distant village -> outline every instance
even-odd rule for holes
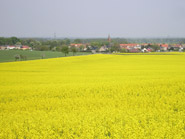
[[[142,44],[129,43],[127,44],[119,44],[119,46],[121,50],[125,50],[125,52],[137,53],[138,52],[153,52],[155,51],[154,48],[150,47],[151,46],[154,44],[146,44],[148,43]],[[106,45],[102,46],[99,48],[92,46],[91,46],[88,44],[78,43],[80,44],[78,44],[73,43],[68,46],[69,48],[74,47],[79,48],[77,49],[82,49],[82,51],[87,51],[91,50],[95,52],[108,52],[111,45]],[[185,45],[179,44],[157,44],[158,47],[159,45],[159,50],[156,51],[158,52],[163,51],[161,52],[176,51],[180,51],[180,52],[184,50],[185,49]],[[17,45],[8,45],[6,46],[0,46],[0,50],[32,50],[32,48],[28,46],[22,45],[23,46]]]
[[[185,44],[180,44],[154,43],[118,43],[112,42],[110,36],[108,36],[107,42],[102,45],[97,46],[96,44],[92,45],[91,43],[70,43],[64,45],[70,49],[71,48],[76,48],[78,52],[79,51],[97,53],[107,53],[122,52],[135,53],[144,52],[142,53],[151,52],[167,52],[176,51],[183,52],[185,49]],[[62,46],[56,46],[54,45],[48,49],[37,49],[37,47],[25,45],[16,44],[14,45],[0,45],[0,50],[30,50],[30,51],[35,50],[46,51],[44,50],[60,51]],[[46,48],[46,46],[42,46],[42,48]]]
[[[185,45],[177,44],[155,44],[156,45],[158,46],[158,49],[156,49],[151,46],[155,45],[153,44],[148,43],[140,44],[133,43],[129,43],[127,44],[119,44],[119,48],[120,47],[118,50],[125,52],[135,53],[142,52],[163,52],[178,51],[182,52],[185,48]],[[101,46],[98,50],[97,47],[90,46],[87,44],[71,44],[69,47],[75,46],[73,47],[80,48],[82,46],[84,46],[83,51],[87,51],[89,49],[93,51],[94,49],[94,52],[109,52],[109,50],[111,46],[112,45],[107,45]]]

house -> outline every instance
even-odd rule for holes
[[[83,49],[83,51],[87,51],[88,48],[85,46]]]
[[[144,47],[141,51],[141,52],[145,53],[143,52],[147,52],[149,51],[145,48]]]
[[[154,50],[151,48],[147,48],[148,53],[149,52],[152,52]]]
[[[80,48],[80,46],[84,46],[84,44],[80,43],[78,44],[72,44],[69,46],[73,47]]]
[[[31,48],[31,47],[24,45],[23,46],[22,45],[20,49],[25,50],[30,50]]]
[[[170,45],[170,50],[175,51],[182,51],[183,49],[183,45],[179,44],[172,44],[174,45]]]
[[[102,46],[101,48],[100,46],[99,52],[106,52],[108,50],[107,46]]]
[[[7,48],[6,46],[7,50],[11,50],[16,48],[16,46],[7,46]]]
[[[5,50],[6,48],[6,46],[0,46],[0,50]]]
[[[91,50],[92,54],[96,54],[96,50]]]
[[[152,44],[149,43],[143,43],[142,46],[146,47],[147,46]]]
[[[168,49],[168,44],[157,44],[160,46],[160,50],[165,51],[169,50]]]
[[[120,44],[120,48],[123,49],[123,48],[126,49],[132,49],[130,48],[140,49],[141,47],[141,45],[137,44],[133,44],[135,43],[131,44]]]
[[[183,52],[184,48],[182,47],[180,47],[179,50],[179,52]]]
[[[15,48],[16,49],[21,49],[21,46],[20,45],[16,45]]]
[[[88,44],[87,49],[92,50],[93,48],[93,47],[89,45]]]
[[[134,53],[139,53],[141,51],[137,48],[131,48],[130,47],[129,52]]]

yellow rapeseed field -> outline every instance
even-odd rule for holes
[[[119,139],[123,138],[128,139],[185,139],[185,55],[181,53],[174,53],[174,55],[114,55],[100,54],[84,56],[80,56],[39,60],[17,62],[1,63],[0,66],[0,139],[53,139],[57,138],[68,139],[74,138],[91,139],[101,139],[108,138]]]

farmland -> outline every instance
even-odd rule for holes
[[[26,56],[26,59],[29,60],[42,59],[42,55],[43,56],[44,56],[43,58],[49,58],[64,57],[65,55],[65,54],[61,52],[49,51],[37,51],[21,50],[1,50],[0,53],[0,62],[8,62],[15,61],[15,55],[17,55],[17,54]],[[90,52],[78,52],[74,55],[84,55],[91,54]],[[70,53],[66,56],[72,56],[73,54],[72,52],[68,52]]]
[[[36,139],[45,138],[91,138],[123,138],[128,139],[141,138],[139,139],[149,138],[153,139],[160,138],[168,138],[181,139],[185,138],[185,55],[182,53],[177,53],[173,55],[105,55],[100,54],[74,57],[68,57],[36,60],[30,61],[23,61],[0,63],[0,138],[32,138]]]

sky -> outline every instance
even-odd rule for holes
[[[111,37],[130,38],[167,37],[185,37],[185,0],[0,0],[0,37],[9,37],[13,36],[20,37],[54,37],[55,32],[57,37],[59,37],[94,38],[103,37],[107,37],[109,33]]]

